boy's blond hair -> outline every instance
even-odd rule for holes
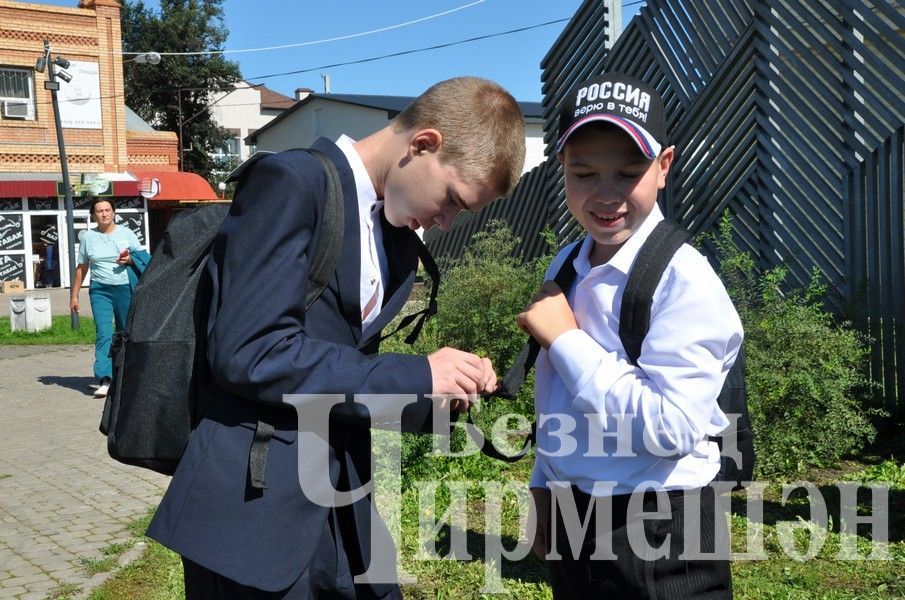
[[[508,92],[496,83],[482,78],[468,76],[449,79],[435,84],[418,97],[393,120],[394,131],[400,132],[430,128],[438,130],[443,137],[440,159],[443,163],[455,166],[464,179],[489,185],[502,196],[508,196],[521,176],[525,157],[525,124],[520,106]]]

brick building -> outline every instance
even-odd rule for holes
[[[156,131],[125,106],[119,4],[116,0],[72,0],[79,6],[70,8],[6,0],[0,0],[0,280],[21,279],[27,288],[69,285],[66,222],[60,159],[50,92],[43,87],[48,74],[35,71],[36,60],[43,55],[44,39],[50,42],[53,56],[65,57],[71,64],[65,71],[72,77],[69,82],[59,80],[58,100],[73,195],[75,233],[89,226],[88,205],[91,193],[112,198],[121,224],[132,228],[147,247],[158,237],[171,211],[182,201],[215,200],[217,196],[203,178],[179,171],[176,133]]]

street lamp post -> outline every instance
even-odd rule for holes
[[[72,190],[69,178],[69,173],[57,96],[60,86],[54,66],[64,69],[69,66],[69,61],[61,57],[51,58],[51,48],[48,40],[44,39],[44,55],[38,59],[35,68],[36,72],[43,72],[46,68],[48,75],[48,80],[44,82],[44,89],[51,91],[52,105],[55,122],[57,142],[60,156],[66,213],[68,261],[70,283],[72,287],[75,274],[75,237],[73,207]],[[79,326],[79,315],[77,311],[70,310],[71,328],[75,331]],[[60,79],[68,83],[71,79],[71,75],[62,70],[59,74]]]

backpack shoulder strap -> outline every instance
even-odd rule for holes
[[[323,153],[314,149],[306,149],[309,153],[320,161],[324,167],[327,177],[327,194],[323,217],[319,226],[320,230],[319,244],[310,260],[309,271],[309,288],[306,298],[306,310],[317,299],[332,278],[338,264],[342,249],[344,226],[344,211],[342,187],[337,169],[331,160]]]
[[[533,337],[529,337],[528,341],[519,354],[499,385],[498,390],[489,395],[493,397],[500,397],[506,399],[511,399],[515,398],[523,384],[528,373],[534,365],[540,349],[540,345]],[[565,260],[553,279],[566,295],[576,276],[576,272],[573,263],[583,244],[579,240],[569,252]]]
[[[632,364],[636,365],[641,352],[642,343],[649,329],[653,294],[667,266],[677,251],[688,240],[688,233],[675,222],[664,220],[657,225],[643,244],[629,274],[621,305],[620,316],[619,336]]]
[[[534,365],[540,349],[540,345],[533,337],[529,337],[528,341],[522,349],[512,365],[499,384],[497,390],[484,396],[489,397],[498,397],[511,400],[516,397],[528,373]],[[506,455],[497,448],[490,439],[483,436],[472,419],[472,414],[469,408],[466,420],[466,431],[484,455],[494,459],[510,463],[516,462],[528,454],[535,440],[536,430],[536,423],[532,423],[531,431],[525,438],[522,448],[516,453],[512,455]],[[583,244],[579,240],[571,250],[553,279],[566,295],[577,275],[573,263]]]

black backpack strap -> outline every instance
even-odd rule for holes
[[[343,192],[338,172],[332,161],[323,153],[314,149],[306,149],[310,154],[315,157],[323,164],[327,177],[327,194],[323,217],[319,226],[320,232],[319,242],[309,265],[309,288],[306,297],[306,310],[316,300],[329,283],[333,276],[337,267],[342,249],[343,237],[345,223],[344,218]]]
[[[249,467],[248,472],[249,478],[249,482],[252,488],[262,490],[267,488],[264,478],[265,469],[269,444],[274,430],[273,426],[262,421],[258,421],[256,427],[252,443],[249,452]]]
[[[636,365],[641,352],[642,343],[649,330],[653,294],[667,266],[677,251],[688,240],[688,232],[672,221],[664,220],[657,225],[643,244],[631,269],[623,296],[620,312],[619,336],[632,364]]]
[[[531,336],[496,390],[485,397],[498,397],[511,400],[516,397],[528,373],[534,365],[540,350],[540,344]],[[513,455],[505,455],[493,444],[491,440],[483,436],[472,420],[471,410],[469,409],[466,420],[466,431],[479,448],[482,453],[491,458],[511,463],[519,460],[527,455],[535,441],[536,431],[536,423],[532,423],[531,431],[526,437],[521,450]],[[573,264],[583,244],[579,240],[570,251],[567,257],[553,279],[566,295],[577,275]]]
[[[489,395],[489,397],[498,397],[511,400],[516,397],[528,373],[534,365],[540,349],[540,345],[532,336],[521,351],[513,364],[507,372],[497,390]],[[574,261],[583,245],[580,240],[573,247],[554,278],[555,283],[567,294],[576,276]]]
[[[521,449],[513,455],[508,455],[504,454],[493,444],[491,440],[483,436],[480,430],[473,421],[471,407],[467,411],[465,427],[469,436],[476,444],[484,455],[494,459],[509,463],[514,463],[526,456],[529,452],[535,440],[536,430],[536,422],[532,423],[530,433],[526,435]]]
[[[420,261],[431,280],[431,287],[429,299],[426,307],[422,310],[406,316],[400,320],[399,324],[392,332],[381,337],[380,341],[384,340],[410,325],[414,321],[418,319],[412,330],[405,338],[405,342],[411,345],[416,341],[427,319],[437,313],[437,298],[440,280],[439,270],[432,256],[420,237],[415,236],[417,249]]]

